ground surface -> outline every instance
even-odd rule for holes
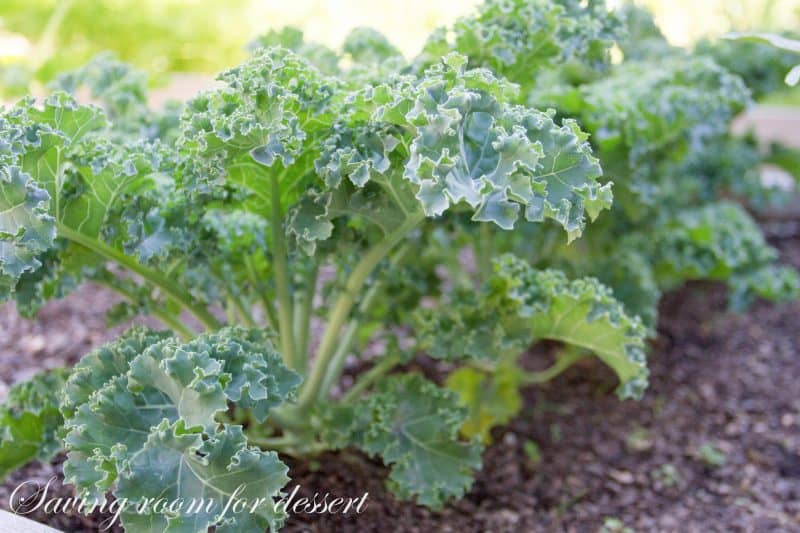
[[[385,468],[360,454],[328,454],[311,463],[290,461],[292,479],[308,494],[318,491],[347,496],[370,492],[366,513],[356,518],[298,516],[288,524],[288,531],[340,532],[439,531],[597,531],[610,516],[639,531],[800,531],[800,304],[757,305],[744,316],[725,313],[725,291],[717,286],[694,284],[664,298],[658,338],[650,356],[651,386],[642,402],[620,402],[608,391],[614,386],[611,376],[601,365],[590,362],[574,368],[548,386],[527,390],[525,410],[509,427],[495,432],[495,443],[484,453],[484,466],[467,498],[437,513],[396,501],[384,489]],[[106,330],[102,314],[114,301],[113,295],[89,285],[63,301],[49,303],[36,322],[19,319],[11,306],[0,308],[0,380],[8,384],[41,368],[70,363],[115,333]],[[781,222],[767,228],[786,261],[800,268],[800,229],[797,222]],[[44,482],[61,471],[58,460],[46,465],[35,463],[12,477],[0,489],[0,507],[7,507],[9,490],[23,480],[38,479]],[[95,531],[102,517],[42,516],[32,517],[68,532]],[[434,379],[440,378],[435,366],[421,358],[414,365]],[[546,352],[529,353],[525,364],[546,365]],[[539,445],[541,460],[536,464],[525,451],[528,441]]]

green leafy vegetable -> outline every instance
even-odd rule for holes
[[[589,350],[595,354],[616,372],[620,381],[618,393],[622,398],[640,396],[648,383],[644,351],[645,328],[638,317],[629,317],[620,303],[614,299],[610,291],[594,279],[588,278],[569,281],[561,272],[550,270],[536,270],[517,258],[507,255],[495,261],[495,271],[483,292],[478,295],[467,293],[439,308],[420,313],[418,330],[422,333],[421,345],[434,357],[453,358],[472,358],[494,360],[517,356],[536,339],[556,340]]]
[[[29,380],[18,384],[11,388],[6,402],[0,409],[0,420],[2,427],[0,434],[0,480],[16,469],[35,459],[48,462],[61,448],[60,429],[64,423],[59,410],[59,395],[69,373],[61,368],[38,374]]]
[[[83,495],[144,501],[147,497],[210,498],[217,510],[123,512],[123,525],[130,531],[259,531],[280,529],[286,514],[276,502],[288,478],[278,453],[300,456],[352,446],[380,459],[388,466],[388,486],[396,496],[437,508],[468,492],[492,428],[508,422],[522,407],[520,388],[548,382],[591,355],[615,372],[620,398],[639,398],[647,387],[646,339],[655,335],[660,295],[691,279],[727,282],[734,309],[760,298],[783,300],[800,294],[800,278],[794,269],[780,265],[758,227],[735,198],[754,210],[771,206],[784,195],[760,180],[759,165],[770,160],[791,168],[790,151],[761,154],[754,138],[731,136],[730,120],[750,103],[750,66],[730,73],[723,54],[689,52],[669,46],[647,13],[631,6],[613,13],[599,0],[488,0],[476,12],[434,32],[419,55],[407,60],[389,40],[370,28],[355,29],[337,51],[306,40],[296,28],[271,31],[251,43],[251,57],[220,74],[215,87],[156,113],[147,107],[146,76],[108,55],[57,78],[54,91],[38,103],[30,98],[0,112],[0,300],[15,300],[18,311],[31,316],[49,299],[63,296],[86,280],[102,284],[125,299],[109,313],[110,323],[150,314],[169,329],[163,333],[137,328],[85,356],[65,378],[56,373],[16,387],[1,413],[0,474],[65,448],[64,476]],[[534,372],[521,368],[520,355],[545,339],[563,346],[550,367]],[[437,358],[449,373],[444,388],[405,370],[415,357]],[[221,504],[233,496],[262,502],[249,513],[222,514]],[[369,369],[342,380],[350,360],[369,361]],[[83,87],[100,106],[78,104]],[[611,62],[615,44],[623,56]]]
[[[378,384],[373,394],[345,411],[338,413],[340,420],[349,420],[350,424],[346,428],[346,442],[380,457],[392,467],[388,482],[393,491],[402,498],[415,497],[418,503],[435,508],[441,507],[448,499],[462,496],[471,485],[473,472],[481,466],[481,445],[476,442],[460,442],[456,436],[466,417],[466,411],[460,406],[454,393],[437,387],[418,375],[387,377]]]
[[[727,38],[736,39],[741,39],[747,41],[753,41],[761,43],[767,43],[779,49],[794,53],[795,55],[800,54],[800,40],[789,38],[781,35],[761,33],[732,33]],[[796,86],[800,80],[800,65],[795,64],[786,75],[785,79],[785,83],[790,86]]]
[[[511,365],[504,365],[489,373],[469,367],[460,368],[449,375],[447,381],[447,386],[459,394],[460,402],[468,408],[468,416],[461,428],[462,433],[468,437],[479,435],[485,443],[491,442],[490,431],[493,427],[507,423],[522,408],[522,400],[519,388],[521,384],[518,369]]]
[[[113,343],[92,352],[78,364],[66,385],[66,394],[62,404],[65,421],[68,459],[64,466],[65,477],[84,494],[97,498],[113,487],[117,496],[134,502],[134,507],[122,517],[126,528],[140,531],[160,531],[170,528],[188,528],[195,532],[218,523],[220,527],[277,528],[283,520],[273,500],[287,480],[287,468],[275,455],[250,447],[241,427],[220,421],[220,415],[228,410],[228,401],[252,414],[255,421],[264,422],[270,410],[288,400],[299,383],[298,376],[286,369],[269,341],[261,332],[229,328],[182,343],[163,334],[135,328]],[[160,515],[155,511],[137,512],[140,505],[159,485],[162,492],[166,483],[174,498],[209,498],[217,502],[217,513],[180,513]],[[262,509],[249,515],[218,517],[240,484],[247,488],[237,495],[242,498],[266,498]]]

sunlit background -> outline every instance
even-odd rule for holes
[[[29,81],[42,82],[52,78],[55,73],[78,66],[98,51],[107,50],[147,71],[156,85],[164,85],[173,72],[214,73],[243,59],[247,42],[269,29],[292,25],[304,30],[307,39],[337,48],[352,27],[371,26],[381,31],[408,56],[416,54],[431,30],[473,10],[479,0],[416,0],[394,1],[358,0],[141,0],[1,0],[0,9],[0,83],[6,87],[6,95],[16,87],[19,93],[29,89]],[[657,21],[672,44],[689,45],[702,36],[717,36],[732,30],[788,30],[800,28],[800,0],[638,0],[653,10]],[[608,0],[612,7],[620,4],[625,0]]]

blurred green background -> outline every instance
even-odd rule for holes
[[[1,0],[0,12],[0,96],[6,99],[39,89],[57,73],[77,67],[99,51],[111,50],[120,58],[145,70],[155,85],[167,84],[170,72],[214,73],[234,64],[246,55],[245,45],[260,33],[287,25],[293,25],[305,31],[306,38],[337,48],[351,28],[370,25],[382,32],[410,57],[418,50],[431,30],[471,11],[480,0],[420,0],[392,1],[366,0],[227,0],[223,2],[211,0]],[[718,36],[730,30],[790,30],[800,28],[800,0],[642,0],[637,2],[652,9],[662,30],[673,44],[690,45],[703,36]],[[792,100],[797,96],[795,91],[774,97]],[[624,0],[609,0],[609,6],[619,5]]]

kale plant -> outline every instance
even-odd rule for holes
[[[691,279],[727,281],[734,306],[743,307],[757,297],[778,300],[798,295],[798,273],[774,264],[776,255],[742,206],[730,200],[760,197],[759,151],[739,152],[742,141],[728,135],[729,120],[750,102],[743,81],[706,57],[672,49],[658,66],[639,56],[612,65],[610,48],[632,46],[625,19],[596,0],[488,0],[477,12],[433,33],[420,55],[407,61],[379,32],[355,29],[339,52],[305,41],[298,30],[274,31],[253,42],[251,58],[218,76],[219,86],[157,114],[147,108],[145,78],[107,55],[63,77],[43,102],[26,99],[0,114],[0,296],[27,316],[88,280],[105,285],[125,298],[108,316],[115,323],[145,314],[162,321],[164,332],[137,327],[84,357],[68,374],[45,374],[15,388],[1,415],[0,474],[65,448],[64,475],[83,496],[101,498],[108,492],[134,502],[150,496],[210,498],[221,503],[243,486],[241,497],[266,501],[252,514],[124,512],[122,522],[129,531],[256,531],[280,528],[286,514],[275,502],[289,478],[280,454],[303,457],[334,449],[359,449],[389,466],[388,486],[398,497],[436,508],[468,491],[492,427],[507,421],[522,407],[518,388],[547,381],[591,355],[614,371],[620,398],[639,398],[647,386],[646,339],[653,334],[659,295]],[[564,345],[551,368],[535,373],[520,368],[520,355],[542,339]],[[413,357],[440,359],[452,371],[442,386],[408,368]],[[364,360],[370,369],[343,380],[350,357]],[[72,93],[85,84],[98,106],[79,103]]]

